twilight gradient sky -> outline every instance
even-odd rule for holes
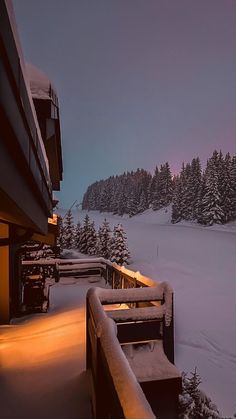
[[[54,81],[60,101],[64,164],[64,180],[59,197],[62,206],[69,207],[76,198],[80,201],[87,186],[94,181],[140,167],[153,171],[156,165],[169,161],[173,170],[178,171],[183,161],[189,161],[198,154],[203,163],[215,148],[235,153],[236,149],[236,0],[35,0],[13,0],[21,40],[26,60],[41,68]]]

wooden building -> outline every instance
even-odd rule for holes
[[[16,27],[12,4],[12,0],[0,0],[0,323],[7,323],[17,311],[20,297],[19,280],[17,273],[17,261],[19,245],[28,240],[35,240],[51,244],[55,241],[56,225],[48,222],[49,218],[53,216],[53,208],[55,203],[53,199],[53,190],[59,190],[63,172],[62,161],[60,124],[58,100],[54,89],[46,76],[40,82],[39,70],[26,67],[23,57]],[[43,94],[38,94],[43,83]],[[39,82],[38,90],[35,88]]]

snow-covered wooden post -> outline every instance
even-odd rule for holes
[[[170,362],[174,364],[174,312],[173,293],[172,296],[172,314],[171,319],[169,325],[164,319],[163,326],[163,345],[164,351],[166,355]]]

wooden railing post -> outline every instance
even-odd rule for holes
[[[170,362],[174,364],[174,309],[173,294],[172,296],[172,316],[171,321],[169,326],[166,326],[165,322],[165,318],[164,320],[163,325],[163,345],[164,351],[166,355]]]

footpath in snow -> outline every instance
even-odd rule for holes
[[[150,277],[159,281],[169,281],[174,289],[175,297],[175,343],[176,363],[178,368],[187,372],[193,371],[196,366],[202,380],[201,387],[214,401],[224,416],[232,416],[236,411],[236,273],[236,224],[232,223],[225,226],[204,227],[186,222],[172,225],[170,221],[170,209],[156,212],[149,210],[142,214],[132,218],[115,216],[108,213],[102,214],[96,211],[87,212],[98,228],[105,216],[112,227],[118,223],[122,223],[127,234],[129,247],[132,257],[130,269],[137,270]],[[74,211],[75,222],[79,218],[82,223],[87,211]]]
[[[85,372],[85,298],[88,288],[94,285],[86,279],[62,278],[59,283],[51,287],[51,294],[50,298],[51,306],[48,314],[37,314],[18,319],[11,326],[0,326],[1,340],[0,412],[0,419],[92,419],[89,395],[88,377]],[[97,285],[103,286],[105,282],[101,279]]]

